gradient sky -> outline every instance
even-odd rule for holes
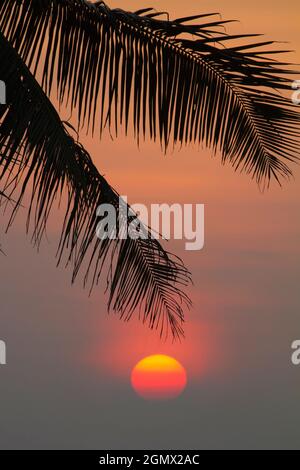
[[[136,321],[126,324],[107,314],[105,297],[99,287],[90,298],[79,282],[70,287],[70,271],[55,268],[54,255],[59,232],[59,212],[55,213],[39,254],[31,247],[29,238],[25,236],[25,214],[20,213],[15,225],[6,236],[1,232],[1,244],[7,256],[0,259],[1,282],[0,337],[7,342],[8,366],[0,368],[0,448],[161,449],[266,448],[296,448],[300,441],[300,410],[299,403],[300,367],[291,366],[291,342],[300,338],[299,307],[300,241],[300,168],[294,167],[295,179],[281,188],[274,186],[264,195],[247,176],[235,174],[230,166],[221,167],[219,155],[211,159],[209,151],[191,147],[161,155],[159,144],[146,142],[139,149],[131,138],[120,137],[113,142],[107,133],[101,141],[87,137],[82,138],[101,172],[120,193],[128,195],[130,203],[170,202],[206,203],[206,243],[203,252],[185,252],[183,242],[169,243],[168,248],[180,255],[193,274],[194,285],[190,292],[194,306],[187,314],[186,338],[181,344],[161,343],[154,332],[150,332]],[[287,41],[296,52],[287,58],[300,64],[300,47],[298,7],[296,0],[284,2],[256,0],[246,3],[236,0],[191,1],[167,0],[145,2],[127,1],[110,1],[109,6],[132,10],[146,6],[169,11],[172,18],[206,12],[221,12],[223,18],[241,20],[227,29],[234,33],[266,33],[268,39]],[[167,353],[179,360],[186,368],[189,382],[184,394],[175,401],[155,403],[145,401],[135,395],[130,385],[131,368],[145,355]]]

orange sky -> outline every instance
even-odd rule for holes
[[[194,305],[191,313],[187,312],[186,339],[181,345],[161,344],[157,338],[142,327],[133,323],[124,325],[95,315],[95,323],[107,331],[107,340],[98,343],[95,334],[96,356],[111,369],[127,374],[131,364],[144,355],[160,352],[173,354],[186,365],[190,376],[200,379],[203,374],[221,374],[232,366],[234,352],[228,343],[227,330],[232,320],[230,309],[238,307],[242,317],[244,306],[256,308],[252,296],[247,287],[235,286],[235,277],[230,286],[219,281],[220,271],[226,278],[226,270],[236,272],[254,269],[261,269],[254,256],[243,259],[240,253],[281,252],[287,258],[299,252],[298,241],[300,226],[296,215],[300,197],[299,185],[300,171],[295,167],[295,179],[281,189],[275,185],[263,195],[254,183],[245,175],[235,174],[230,166],[221,167],[218,155],[212,159],[209,151],[190,147],[168,152],[167,156],[163,156],[157,143],[145,142],[138,151],[134,140],[120,137],[113,143],[107,135],[101,143],[87,138],[86,142],[99,167],[119,193],[128,195],[129,202],[161,202],[206,203],[206,242],[204,251],[196,253],[183,252],[183,244],[171,244],[192,271],[195,285],[190,291]],[[172,17],[177,17],[219,11],[224,19],[240,19],[239,23],[228,25],[228,30],[234,33],[265,33],[268,39],[291,41],[290,48],[298,51],[288,58],[292,61],[300,63],[299,19],[296,13],[298,6],[296,1],[288,2],[289,8],[281,2],[255,0],[249,3],[229,0],[223,1],[171,1],[142,2],[138,1],[122,1],[121,8],[134,10],[149,5],[161,11],[169,11]],[[112,7],[119,7],[121,2],[113,1],[108,4]],[[97,313],[97,300],[92,305]]]
[[[148,142],[142,143],[139,150],[131,137],[121,137],[112,141],[107,131],[102,140],[81,135],[81,140],[90,152],[100,171],[121,194],[127,195],[130,203],[159,203],[163,202],[196,203],[206,203],[206,235],[205,250],[193,253],[184,252],[183,243],[168,243],[167,248],[181,256],[193,275],[195,285],[191,288],[190,293],[194,305],[191,312],[187,312],[186,339],[182,344],[162,343],[157,336],[134,320],[128,324],[121,323],[112,317],[107,317],[103,296],[98,290],[89,300],[78,282],[70,292],[71,297],[75,289],[82,301],[90,336],[90,344],[86,351],[79,351],[79,355],[97,366],[117,375],[127,376],[132,366],[143,356],[162,352],[176,356],[185,365],[191,377],[198,378],[205,374],[222,373],[232,366],[234,350],[228,343],[228,326],[232,320],[230,310],[239,308],[242,316],[244,307],[253,308],[253,297],[246,284],[236,286],[236,276],[243,280],[243,274],[261,269],[255,254],[264,253],[280,253],[288,261],[295,253],[299,254],[298,241],[300,226],[297,214],[300,196],[299,185],[300,170],[295,168],[295,179],[281,189],[275,185],[267,193],[261,194],[255,183],[245,175],[235,174],[230,166],[221,167],[219,155],[211,159],[209,150],[190,147],[168,152],[166,156],[162,154],[158,143]],[[161,11],[169,11],[172,17],[177,17],[219,11],[224,19],[240,19],[239,23],[228,25],[228,31],[234,33],[265,33],[267,38],[288,41],[297,52],[289,57],[294,62],[300,62],[299,20],[296,14],[298,3],[289,0],[289,7],[281,2],[255,0],[249,3],[233,0],[207,1],[151,0],[151,2],[129,1],[110,1],[109,6],[133,10],[149,5]],[[48,231],[54,237],[58,230],[58,224],[52,223]],[[70,273],[65,273],[64,277],[67,286]],[[262,294],[261,302],[269,302]]]

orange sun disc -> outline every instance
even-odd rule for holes
[[[132,371],[131,378],[132,386],[136,393],[146,399],[165,399],[174,398],[180,395],[186,386],[187,380],[186,372],[182,365],[178,361],[171,357],[164,355],[153,355],[145,358],[138,362]]]

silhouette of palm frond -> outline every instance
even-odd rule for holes
[[[138,307],[143,321],[149,324],[150,328],[159,328],[161,333],[167,335],[169,330],[175,339],[183,334],[182,324],[184,317],[184,306],[190,307],[190,300],[181,290],[181,286],[186,285],[191,277],[180,260],[165,251],[157,240],[152,238],[150,230],[140,222],[140,230],[144,232],[144,236],[136,239],[129,237],[123,240],[110,238],[101,239],[95,236],[101,220],[96,214],[98,205],[109,203],[114,205],[117,211],[119,225],[128,224],[122,229],[132,230],[132,220],[119,213],[119,196],[99,173],[86,150],[69,134],[67,125],[61,121],[55,109],[24,63],[0,32],[0,74],[8,85],[9,107],[0,107],[0,166],[3,175],[8,175],[5,185],[7,192],[6,197],[12,197],[20,182],[21,188],[11,218],[11,223],[22,201],[28,186],[32,186],[28,217],[28,227],[32,216],[34,220],[33,242],[39,244],[45,231],[48,218],[55,199],[61,198],[63,191],[67,191],[67,205],[58,252],[58,264],[62,259],[64,251],[68,251],[67,262],[72,264],[74,281],[85,258],[88,257],[88,261],[85,282],[91,277],[91,289],[98,280],[106,261],[108,261],[109,274],[107,278],[107,286],[109,290],[109,306],[127,321]],[[136,216],[128,206],[129,216]]]
[[[0,77],[7,80],[14,101],[2,116],[0,132],[2,177],[17,169],[17,175],[13,181],[16,186],[22,179],[21,198],[31,177],[34,187],[29,213],[35,205],[34,240],[40,241],[54,199],[66,186],[68,193],[68,205],[59,251],[59,258],[69,249],[68,261],[74,260],[74,278],[90,247],[92,252],[87,275],[91,272],[92,286],[97,281],[110,249],[116,262],[110,263],[110,305],[128,319],[137,306],[145,310],[143,317],[152,326],[171,326],[173,335],[181,335],[184,304],[190,302],[180,288],[189,281],[189,274],[180,261],[165,252],[156,240],[124,240],[113,243],[94,240],[97,221],[95,211],[101,200],[115,203],[117,195],[98,172],[87,152],[71,136],[47,97],[56,90],[60,104],[67,104],[76,114],[77,126],[101,133],[106,125],[117,133],[121,125],[127,130],[131,125],[138,140],[146,135],[159,140],[164,150],[172,143],[202,142],[214,151],[220,150],[223,163],[230,162],[235,169],[245,171],[260,184],[268,184],[272,178],[278,181],[291,175],[290,164],[299,159],[299,113],[291,101],[280,93],[290,88],[290,70],[288,64],[274,60],[272,54],[286,51],[264,50],[273,43],[268,41],[246,44],[246,38],[257,35],[228,35],[223,27],[227,22],[208,14],[172,20],[148,7],[133,13],[110,8],[103,2],[90,2],[86,0],[2,0],[0,7],[1,52]],[[41,89],[33,77],[41,70],[42,76]]]
[[[210,18],[213,14],[182,18],[172,21],[149,8],[132,13],[110,8],[103,2],[91,2],[84,0],[4,0],[0,10],[2,18],[0,25],[6,36],[30,67],[36,70],[41,58],[41,49],[46,47],[46,57],[43,67],[43,85],[48,95],[57,85],[60,102],[67,98],[72,109],[76,109],[79,123],[93,129],[97,121],[101,130],[106,125],[114,126],[117,133],[119,123],[125,123],[126,130],[131,118],[137,138],[148,131],[152,138],[158,137],[165,148],[170,141],[184,143],[201,140],[208,146],[221,151],[223,162],[229,161],[236,169],[245,170],[260,183],[268,181],[273,177],[279,180],[292,174],[288,164],[298,159],[299,114],[291,102],[274,90],[290,89],[290,72],[285,64],[272,59],[273,50],[267,51],[261,48],[272,45],[271,41],[239,45],[231,42],[256,35],[229,35],[222,29],[228,21]],[[200,20],[200,24],[190,24],[191,20]]]

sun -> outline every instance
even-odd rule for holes
[[[146,357],[137,363],[133,369],[131,375],[131,381],[133,389],[135,390],[137,394],[146,399],[154,399],[158,400],[178,397],[184,389],[187,383],[187,376],[184,367],[175,359],[166,355],[157,354]]]

